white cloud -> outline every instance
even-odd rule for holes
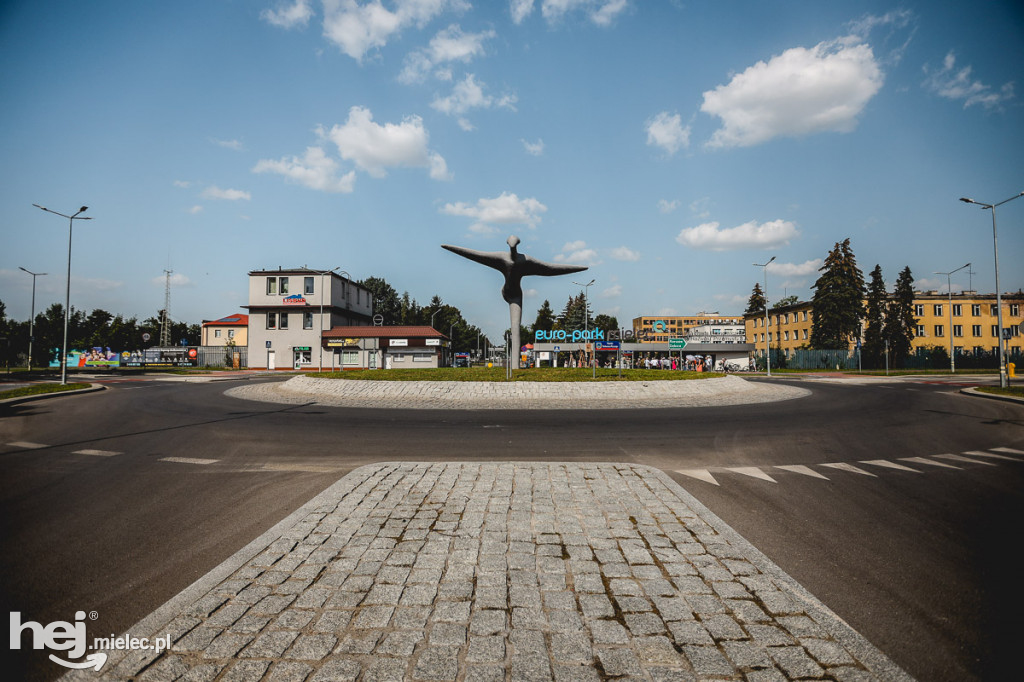
[[[211,141],[219,146],[236,151],[241,151],[244,149],[243,145],[240,141],[236,140],[226,140],[212,139]]]
[[[936,291],[940,293],[947,293],[947,281],[943,278],[930,279],[928,278],[914,278],[914,286],[915,290],[924,291]],[[963,286],[954,282],[950,284],[952,293],[958,293],[964,290]]]
[[[569,242],[564,245],[561,253],[554,255],[554,261],[556,262],[580,265],[594,266],[601,262],[596,251],[592,248],[588,248],[585,241],[577,240],[578,241]]]
[[[703,197],[692,202],[689,206],[690,211],[698,218],[705,218],[709,216],[710,212],[709,208],[711,203],[710,197]]]
[[[869,45],[857,42],[855,37],[817,44],[814,48],[792,48],[766,62],[761,61],[733,77],[729,83],[705,92],[701,111],[721,119],[722,127],[714,133],[707,145],[713,147],[751,146],[782,136],[794,137],[829,131],[850,132],[856,127],[857,118],[868,102],[882,87],[883,75]]]
[[[642,254],[625,246],[620,246],[612,249],[610,254],[613,259],[620,261],[635,262],[640,260]]]
[[[188,209],[189,213],[194,215],[199,213],[203,211],[203,206],[199,205],[195,205]]]
[[[601,26],[609,26],[617,16],[623,12],[628,6],[627,0],[542,0],[541,9],[542,14],[549,23],[556,23],[562,19],[571,12],[578,10],[584,11],[592,22]],[[526,3],[513,3],[513,18],[515,21],[517,5],[521,6]]]
[[[172,272],[170,276],[170,285],[178,287],[187,287],[195,285],[186,275],[178,272]],[[167,281],[167,274],[162,274],[151,279],[151,283],[163,287]]]
[[[647,134],[647,145],[662,147],[670,156],[674,154],[681,148],[689,147],[690,126],[682,127],[680,114],[670,115],[666,112],[661,112],[645,123]]]
[[[606,289],[601,292],[601,297],[607,299],[616,298],[622,295],[622,286],[617,284]]]
[[[442,213],[472,218],[476,221],[469,229],[474,232],[484,234],[492,234],[498,231],[496,225],[524,225],[532,229],[541,221],[540,214],[547,211],[547,207],[534,198],[520,199],[515,193],[503,192],[500,196],[493,198],[481,198],[473,205],[462,202],[450,203],[440,209]]]
[[[267,9],[263,10],[260,15],[261,18],[271,24],[279,27],[289,29],[298,26],[303,27],[307,25],[313,14],[309,0],[296,0],[291,6],[283,6],[276,10]]]
[[[378,178],[386,176],[388,167],[424,167],[429,169],[430,177],[437,180],[450,179],[445,159],[428,148],[429,136],[419,116],[408,116],[399,123],[378,124],[374,122],[372,112],[367,108],[355,106],[350,109],[349,117],[344,125],[335,125],[324,135],[336,144],[342,158],[354,162],[357,167]]]
[[[777,220],[759,224],[752,221],[733,228],[719,229],[719,222],[705,223],[692,228],[683,228],[675,239],[678,243],[692,248],[719,251],[752,248],[764,249],[784,245],[799,234],[794,223],[788,221]]]
[[[333,193],[351,193],[354,187],[355,171],[350,171],[339,178],[337,174],[339,165],[337,161],[328,157],[322,148],[312,146],[307,148],[302,158],[294,156],[276,160],[260,160],[253,169],[253,172],[260,173],[268,172],[282,175],[289,179],[312,189]]]
[[[201,193],[202,197],[208,199],[215,199],[235,201],[240,200],[250,200],[252,195],[248,192],[232,189],[222,189],[216,186],[210,186]]]
[[[192,183],[188,181],[177,180],[173,181],[173,186],[180,188],[188,188]]]
[[[674,211],[679,207],[680,203],[678,200],[670,200],[661,199],[658,203],[659,210],[662,214],[666,214],[670,213]]]
[[[972,78],[972,66],[957,69],[955,65],[955,53],[951,51],[946,55],[942,69],[928,75],[924,83],[925,89],[951,100],[963,100],[965,109],[978,103],[988,109],[993,108],[1014,97],[1014,82],[1007,82],[997,92],[990,86]],[[927,65],[924,70],[928,73]]]
[[[515,110],[516,95],[506,94],[500,97],[495,97],[484,93],[483,84],[477,83],[474,74],[468,74],[463,81],[456,84],[453,88],[452,94],[444,98],[437,97],[430,106],[436,110],[449,115],[458,117],[458,123],[465,130],[472,130],[474,126],[462,115],[473,109],[506,108]]]
[[[464,33],[458,24],[453,24],[436,34],[427,47],[409,54],[406,58],[404,67],[399,76],[399,80],[406,83],[412,83],[422,81],[430,71],[439,65],[454,62],[468,63],[474,58],[484,54],[483,41],[496,36],[495,31],[491,30],[475,33]],[[444,80],[450,80],[451,76],[450,70],[442,69],[437,76]]]
[[[513,22],[518,25],[528,16],[531,14],[533,10],[534,0],[510,0],[510,12]]]
[[[777,261],[773,262],[767,266],[768,272],[785,277],[803,277],[816,273],[823,263],[822,259],[812,259],[799,264],[787,263],[782,263]]]
[[[524,139],[521,141],[527,153],[534,156],[542,156],[545,148],[543,140],[539,138],[536,142],[530,142]]]
[[[390,38],[411,26],[421,28],[431,20],[448,10],[460,11],[468,8],[468,4],[462,0],[394,0],[394,11],[384,7],[380,0],[374,0],[361,4],[354,0],[324,0],[324,36],[335,44],[346,54],[360,62],[368,51],[385,46]]]

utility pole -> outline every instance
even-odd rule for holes
[[[165,302],[161,324],[160,340],[159,345],[164,348],[172,346],[171,335],[169,309],[170,301],[170,276],[173,270],[164,270],[165,274]]]

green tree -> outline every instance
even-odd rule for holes
[[[791,295],[783,298],[776,302],[773,308],[780,308],[798,303],[799,303],[799,297],[795,295]]]
[[[604,330],[607,338],[607,332],[614,330],[618,330],[619,324],[616,317],[601,313],[595,316],[591,321],[591,329],[597,329]]]
[[[533,338],[533,332],[540,330],[550,331],[555,327],[556,321],[553,310],[548,300],[544,300],[541,306],[537,311],[537,315],[532,327],[530,338]]]
[[[373,303],[373,314],[380,314],[383,318],[383,324],[388,325],[400,324],[401,316],[401,302],[395,289],[382,278],[371,276],[356,283],[371,292]]]
[[[870,275],[870,279],[867,290],[864,341],[862,348],[862,360],[865,367],[874,368],[882,366],[884,362],[884,331],[889,300],[880,265],[876,265]]]
[[[584,294],[582,293],[574,297],[570,296],[558,320],[557,328],[567,330],[584,329],[589,326],[588,321],[590,317],[589,304]]]
[[[754,287],[750,296],[745,312],[746,314],[763,313],[765,309],[765,297],[759,283],[755,283]]]
[[[863,311],[864,281],[848,239],[836,244],[819,270],[821,274],[813,286],[815,292],[812,300],[814,315],[809,346],[815,349],[841,349],[848,348],[851,340],[859,334]]]
[[[914,280],[908,265],[900,273],[896,282],[893,295],[888,304],[885,316],[885,323],[883,329],[883,343],[887,341],[891,361],[895,367],[902,367],[911,353],[912,347],[912,340],[916,334],[917,320],[914,314],[914,295],[913,284]]]

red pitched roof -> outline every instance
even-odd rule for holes
[[[248,314],[233,314],[216,320],[203,322],[203,327],[212,326],[248,326]]]
[[[323,332],[323,338],[403,338],[407,337],[424,338],[447,338],[445,335],[429,326],[370,326],[337,326]]]

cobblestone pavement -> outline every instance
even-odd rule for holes
[[[639,465],[538,463],[386,463],[355,470],[133,628],[130,636],[171,636],[171,651],[110,652],[102,672],[71,671],[65,679],[157,680],[449,680],[482,681],[701,680],[910,680],[899,668],[659,470]]]
[[[225,392],[232,397],[270,402],[300,404],[305,403],[347,407],[449,409],[602,409],[728,405],[760,403],[804,397],[810,394],[809,389],[762,382],[751,382],[732,375],[713,379],[609,382],[448,382],[426,381],[375,381],[319,378],[299,376],[284,382],[264,383],[233,388]]]

